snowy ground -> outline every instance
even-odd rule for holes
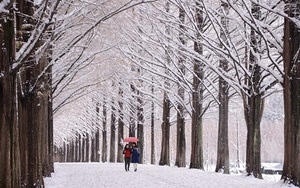
[[[129,172],[126,172],[122,163],[55,163],[55,173],[53,173],[51,178],[45,178],[45,182],[46,188],[128,188],[135,188],[139,187],[146,188],[197,188],[195,187],[204,188],[220,188],[218,187],[227,188],[281,188],[294,187],[283,184],[279,180],[280,176],[265,176],[263,180],[259,180],[252,177],[246,177],[243,175],[225,175],[220,173],[208,172],[194,169],[171,167],[165,166],[143,165],[138,165],[138,171],[134,173],[132,166]]]

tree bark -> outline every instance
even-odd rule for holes
[[[88,133],[84,133],[86,134],[85,138],[86,142],[84,143],[86,143],[85,148],[85,162],[89,162],[90,160],[89,145],[90,147],[90,134],[87,132]]]
[[[261,168],[261,140],[260,125],[264,107],[264,100],[262,97],[263,94],[260,90],[261,68],[259,67],[257,62],[260,61],[257,57],[256,53],[258,52],[260,43],[259,39],[253,27],[251,30],[250,38],[251,36],[251,47],[249,59],[249,72],[252,72],[251,77],[247,76],[244,84],[248,86],[248,94],[243,93],[242,95],[244,106],[244,111],[247,129],[246,155],[246,170],[248,175],[252,175],[257,178],[262,179]],[[253,3],[252,6],[252,14],[255,19],[260,19],[260,10],[259,6]]]
[[[101,161],[103,162],[107,162],[107,110],[106,101],[106,97],[103,97],[103,120],[102,124],[103,128],[102,133],[102,156]]]
[[[143,105],[142,96],[141,92],[138,91],[137,94],[138,92],[137,103],[138,101],[137,112],[137,121],[138,119],[137,128],[137,137],[139,140],[138,144],[140,152],[140,154],[139,163],[143,164],[144,158],[144,117],[143,112],[144,114]]]
[[[229,164],[229,156],[228,133],[228,108],[229,102],[228,104],[229,99],[228,92],[229,88],[229,84],[220,76],[219,77],[219,116],[218,137],[217,160],[216,167],[215,171],[218,172],[222,170],[223,170],[224,174],[228,174],[230,173]],[[226,17],[227,14],[228,16],[229,10],[228,3],[222,1],[221,4],[224,16],[221,17],[221,23],[223,28],[228,28],[228,21]],[[228,63],[225,59],[221,59],[219,67],[225,72],[229,71],[228,70]],[[226,45],[227,44],[227,40],[226,38],[224,29],[221,29],[220,34],[222,41],[220,46],[223,47],[225,42]]]
[[[20,182],[18,185],[18,179],[14,180],[13,167],[12,168],[13,158],[12,160],[13,151],[11,151],[13,141],[12,137],[13,137],[14,118],[15,108],[14,110],[15,98],[15,73],[10,71],[10,67],[15,59],[14,40],[15,39],[14,34],[14,14],[11,9],[9,13],[9,18],[5,21],[1,19],[0,36],[0,43],[3,45],[0,49],[0,66],[1,70],[0,83],[0,132],[0,170],[0,187],[5,187],[9,188],[14,187],[20,187]]]
[[[203,64],[195,58],[194,67],[193,88],[192,101],[193,108],[192,115],[192,119],[191,152],[190,168],[203,169],[203,150],[202,131],[202,127],[203,95],[203,87],[201,82],[204,78]],[[203,28],[203,7],[200,2],[196,2],[195,13],[195,19],[198,30],[202,32]],[[203,46],[201,43],[201,38],[199,33],[197,33],[197,38],[199,41],[194,41],[194,49],[199,55],[203,54]]]
[[[178,86],[178,95],[180,99],[178,102],[177,109],[177,127],[176,158],[175,165],[179,167],[186,167],[186,149],[185,128],[185,113],[184,100],[185,100],[184,96],[185,94],[184,89],[179,83]],[[180,31],[179,36],[180,41],[183,46],[185,46],[187,42],[186,43],[185,34],[184,35],[185,31],[186,30],[184,26],[185,22],[185,13],[183,9],[179,7],[179,18],[180,22],[179,31]],[[182,53],[178,61],[179,71],[180,69],[180,74],[185,75],[184,59],[184,55]],[[182,46],[180,50],[184,50]]]
[[[162,129],[162,137],[161,154],[160,158],[159,165],[170,165],[170,112],[171,104],[170,100],[166,91],[164,91],[163,102],[163,116],[162,120],[163,120],[161,127]],[[170,88],[170,84],[168,78],[165,78],[165,83],[164,81],[165,88],[168,90]],[[171,2],[167,1],[165,7],[167,14],[170,10],[170,3]],[[167,55],[170,54],[166,51],[166,62],[169,66],[170,62],[170,57]],[[166,26],[166,31],[165,31],[167,35],[170,35],[170,27],[168,26]],[[166,69],[165,71],[167,76],[169,73],[169,71]]]
[[[80,162],[79,157],[80,156],[79,153],[80,153],[79,150],[80,152],[79,147],[80,149],[79,144],[80,144],[79,139],[79,133],[76,134],[75,143],[75,162]]]
[[[119,88],[119,95],[121,98],[121,100],[119,102],[119,110],[118,127],[118,147],[117,162],[122,162],[124,161],[123,152],[123,144],[122,146],[121,141],[124,137],[124,121],[123,104],[122,100],[123,94],[123,92],[121,88]]]
[[[116,110],[114,104],[114,99],[112,99],[112,104],[111,109],[112,107],[111,114],[111,129],[110,150],[110,155],[109,162],[113,162],[117,161],[114,159],[116,158],[115,155],[115,145],[116,129],[116,117],[115,112]]]
[[[81,162],[85,162],[86,160],[86,154],[85,150],[86,146],[85,148],[86,144],[85,134],[83,132],[82,138],[82,142],[81,151],[82,157]]]
[[[153,99],[152,97],[151,106],[151,164],[155,164],[155,138],[154,123],[155,118],[154,116],[154,112],[155,108]],[[152,94],[154,94],[154,87],[152,84],[151,89]],[[152,76],[152,80],[153,82],[153,78]]]
[[[130,84],[132,95],[131,94],[132,98],[130,100],[130,107],[129,111],[130,109],[129,115],[130,113],[129,132],[129,137],[135,137],[136,130],[136,126],[135,122],[136,118],[135,119],[136,113],[136,108],[133,101],[134,101],[135,97],[136,89],[133,83]]]
[[[282,177],[281,178],[287,183],[291,183],[299,187],[300,181],[300,137],[300,114],[300,78],[300,33],[299,29],[294,22],[289,18],[296,18],[298,17],[299,22],[300,9],[300,5],[299,1],[295,0],[286,0],[285,12],[289,17],[284,19],[284,49],[283,53],[284,67],[284,112],[285,116],[284,127],[284,161]]]
[[[83,150],[82,152],[83,145],[82,136],[80,132],[78,135],[78,162],[83,162]]]
[[[163,121],[161,126],[162,128],[162,137],[161,154],[159,164],[160,165],[170,165],[170,101],[165,91],[164,95],[163,108]]]
[[[96,152],[97,154],[96,149],[96,132],[93,131],[92,135],[91,136],[91,159],[90,157],[91,162],[96,162]]]
[[[100,103],[97,103],[96,106],[96,118],[97,116],[96,124],[95,139],[95,160],[96,162],[100,162]]]

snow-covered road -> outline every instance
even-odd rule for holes
[[[245,177],[242,175],[226,175],[218,173],[201,171],[201,170],[182,168],[164,166],[146,165],[138,165],[138,172],[134,172],[132,166],[129,172],[126,172],[122,163],[55,163],[55,173],[53,173],[51,178],[45,178],[45,182],[46,188],[136,188],[140,187],[145,188],[211,188],[277,188],[288,187],[280,182],[263,180],[259,180],[251,177]]]

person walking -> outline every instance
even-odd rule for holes
[[[133,143],[132,146],[132,161],[131,161],[133,164],[135,173],[137,170],[137,165],[139,162],[140,152],[139,154],[139,149],[136,143]]]
[[[129,171],[131,157],[132,151],[129,146],[129,144],[126,144],[123,151],[125,164],[125,170],[128,171]]]

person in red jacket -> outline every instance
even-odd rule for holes
[[[130,147],[129,148],[129,144],[126,144],[123,151],[125,163],[125,170],[128,171],[129,171],[130,164],[132,151]]]

